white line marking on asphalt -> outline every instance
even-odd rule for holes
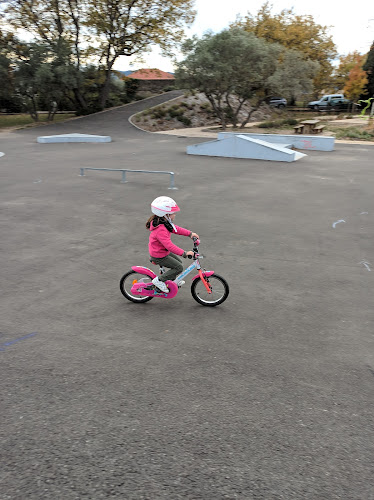
[[[336,228],[336,225],[340,223],[344,223],[347,221],[343,220],[339,220],[335,222],[332,224],[333,229],[334,228]]]
[[[363,264],[369,272],[370,271],[371,271],[370,267],[368,266],[371,265],[370,263],[365,261],[361,261],[360,264]]]

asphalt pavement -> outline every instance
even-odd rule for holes
[[[294,163],[206,157],[186,155],[186,146],[206,139],[145,133],[129,125],[128,117],[141,109],[177,95],[171,94],[60,124],[0,134],[1,210],[1,287],[0,370],[1,381],[0,494],[1,500],[83,499],[297,499],[374,499],[374,441],[373,418],[374,382],[373,290],[374,268],[374,145],[337,144],[334,152],[308,152],[308,156]],[[205,308],[192,299],[189,279],[174,300],[155,299],[143,305],[130,303],[119,293],[119,278],[134,265],[148,265],[146,221],[150,215],[149,204],[158,195],[172,195],[182,209],[175,222],[200,234],[204,266],[225,277],[231,286],[228,300],[217,308]],[[87,144],[37,144],[37,136],[63,133],[86,133],[112,136],[113,143]],[[124,185],[118,172],[89,172],[80,178],[81,166],[175,171],[176,191],[168,191],[168,176],[156,174],[128,174]],[[192,249],[190,239],[174,236],[173,241],[186,250]]]

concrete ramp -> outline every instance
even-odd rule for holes
[[[335,137],[331,136],[312,135],[292,134],[294,135],[280,134],[269,134],[247,133],[243,133],[244,136],[262,140],[272,143],[286,143],[290,144],[297,149],[321,151],[334,151]],[[223,139],[230,135],[237,135],[237,133],[231,132],[220,132],[217,136],[218,139]]]
[[[193,145],[187,147],[187,154],[225,157],[254,159],[289,162],[295,161],[307,155],[288,148],[289,143],[276,144],[244,135],[238,134],[226,134],[228,135],[220,139],[199,144]]]
[[[111,136],[104,136],[85,134],[73,133],[71,134],[66,134],[46,136],[41,136],[37,138],[37,143],[87,143],[92,142],[96,143],[99,142],[111,142]]]

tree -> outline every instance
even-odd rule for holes
[[[311,93],[313,89],[313,79],[321,68],[318,62],[305,59],[302,53],[295,50],[286,50],[283,54],[280,63],[271,79],[271,81],[281,94],[287,98],[291,102],[295,102],[299,95]]]
[[[293,9],[284,9],[278,14],[273,15],[271,11],[272,5],[266,1],[255,16],[249,14],[243,18],[238,18],[234,25],[242,28],[246,31],[269,42],[274,43],[278,43],[288,49],[292,49],[302,53],[306,59],[319,62],[320,66],[318,72],[314,78],[314,88],[317,94],[331,85],[332,66],[331,62],[337,55],[336,47],[328,33],[328,27],[316,24],[312,16],[308,15],[301,16],[294,14]]]
[[[101,105],[104,106],[108,95],[111,71],[115,62],[119,56],[131,56],[149,51],[152,45],[158,45],[166,53],[170,53],[170,49],[183,38],[183,26],[192,23],[195,14],[192,8],[193,0],[90,0],[92,6],[87,16],[87,25],[90,32],[98,44],[98,54],[104,65],[106,76],[101,95]]]
[[[50,48],[56,54],[58,59],[64,59],[63,65],[69,77],[64,81],[69,81],[70,89],[74,93],[75,109],[84,109],[88,107],[81,92],[80,86],[82,82],[80,74],[81,60],[89,55],[90,48],[81,48],[87,40],[83,34],[83,26],[81,20],[83,5],[82,0],[2,0],[2,21],[16,30],[22,29],[32,36],[35,44],[41,43]]]
[[[356,54],[355,58],[355,62],[349,73],[343,89],[343,91],[347,99],[354,101],[360,98],[368,82],[367,73],[363,70],[362,66],[364,61],[364,55]]]
[[[22,57],[17,63],[17,67],[14,72],[14,83],[16,92],[21,96],[27,109],[34,121],[38,121],[38,95],[47,89],[53,77],[51,71],[50,64],[47,62],[49,54],[48,48],[44,45],[32,44],[24,44],[19,50]]]
[[[4,109],[8,110],[9,106],[12,101],[13,89],[11,60],[9,53],[9,39],[12,38],[12,35],[6,35],[0,30],[0,96],[0,109]]]
[[[229,120],[236,128],[244,104],[250,100],[252,107],[241,122],[241,127],[245,126],[251,116],[271,93],[276,93],[290,89],[293,85],[303,87],[305,83],[301,79],[305,75],[298,76],[296,71],[287,69],[288,62],[302,59],[300,55],[286,51],[280,44],[270,43],[240,29],[234,28],[216,34],[208,33],[201,39],[194,38],[186,42],[183,47],[186,58],[178,64],[176,79],[179,86],[197,89],[205,94],[211,104],[214,111],[221,121],[223,129]],[[303,61],[304,66],[299,69],[304,70],[307,64]],[[317,67],[312,62],[314,70]],[[310,67],[307,72],[312,72]]]
[[[333,78],[334,84],[337,90],[343,90],[344,87],[349,77],[349,74],[355,65],[357,61],[357,59],[360,55],[358,51],[355,51],[339,57],[339,64],[335,70],[334,69]]]
[[[150,50],[152,45],[159,45],[165,54],[183,37],[183,27],[193,21],[195,13],[192,9],[193,0],[10,0],[2,2],[6,5],[4,12],[6,21],[16,28],[23,28],[39,39],[50,44],[57,44],[61,38],[69,44],[77,73],[83,64],[95,57],[103,68],[105,76],[100,93],[100,106],[104,107],[108,98],[113,65],[120,56],[140,55]],[[78,85],[74,90],[80,106],[85,105],[81,97],[81,89]],[[82,83],[77,76],[77,85]]]
[[[365,62],[363,65],[363,69],[367,74],[368,82],[365,89],[365,97],[370,98],[370,97],[374,97],[374,41],[371,46]]]

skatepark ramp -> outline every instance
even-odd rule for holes
[[[265,160],[291,162],[298,160],[307,155],[291,149],[292,143],[286,141],[277,144],[273,142],[266,141],[261,138],[254,138],[245,134],[240,134],[228,133],[215,140],[193,145],[187,147],[187,154],[212,156],[236,158],[256,159]]]
[[[270,134],[248,133],[243,133],[244,136],[262,140],[273,143],[282,143],[289,142],[294,148],[303,150],[326,151],[334,151],[335,137],[331,136],[311,135],[302,135]],[[233,135],[233,132],[220,132],[217,136],[218,139],[223,139],[229,135]]]
[[[40,136],[36,139],[38,143],[87,143],[108,142],[112,141],[110,136],[101,136],[97,135],[74,133],[69,134],[65,134],[46,136]]]

